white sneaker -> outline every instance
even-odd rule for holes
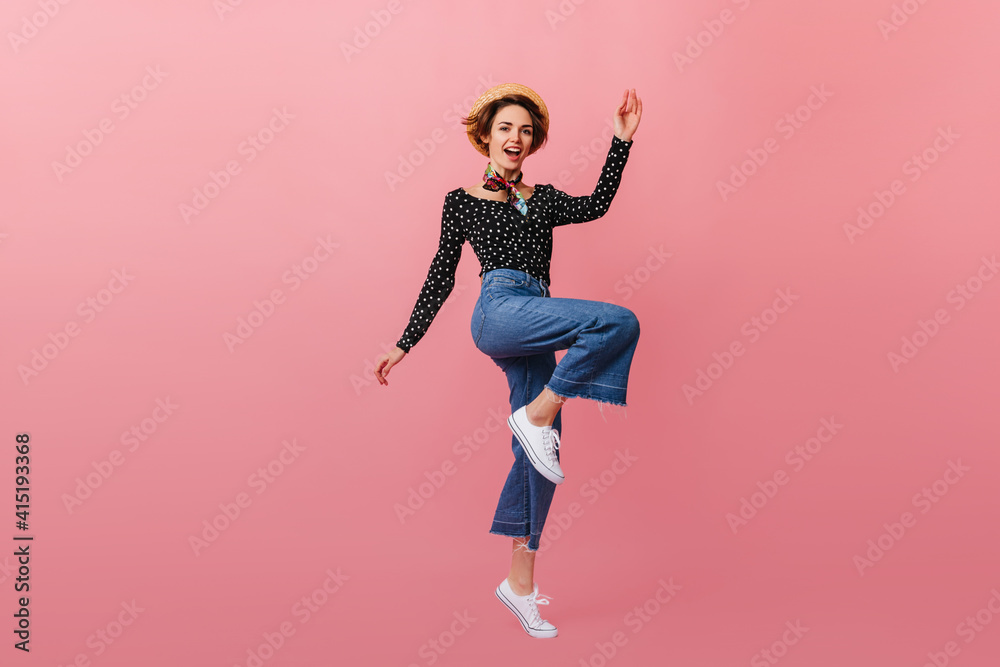
[[[508,424],[522,446],[531,463],[541,475],[553,483],[558,484],[562,483],[565,478],[556,455],[556,450],[560,447],[559,433],[550,426],[535,426],[527,419],[526,406],[522,406],[508,418]]]
[[[549,604],[550,600],[547,596],[538,596],[538,586],[536,582],[532,594],[524,596],[517,596],[511,589],[506,577],[497,588],[495,592],[497,596],[519,620],[522,626],[529,635],[536,638],[551,638],[556,637],[558,633],[557,628],[547,621],[541,619],[537,604]]]

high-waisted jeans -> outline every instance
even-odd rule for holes
[[[503,268],[484,273],[480,295],[474,307],[471,322],[471,334],[478,349],[489,356],[505,372],[510,390],[510,405],[512,413],[531,402],[547,387],[558,396],[587,398],[605,404],[625,406],[628,375],[639,335],[639,324],[634,312],[621,306],[597,301],[551,297],[547,284],[522,271]],[[513,464],[501,493],[490,533],[528,539],[527,550],[537,550],[556,485],[542,476],[529,461],[516,437],[512,435]],[[563,436],[561,409],[552,427]],[[568,350],[557,365],[554,352],[564,349]]]

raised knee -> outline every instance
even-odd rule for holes
[[[638,319],[634,312],[627,308],[622,307],[619,312],[617,324],[622,334],[631,339],[638,338],[640,331],[640,327]]]

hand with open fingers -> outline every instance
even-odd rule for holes
[[[375,365],[374,373],[380,384],[388,385],[387,377],[391,368],[397,363],[400,362],[407,353],[398,346],[388,353],[381,355],[378,359]]]
[[[614,134],[624,141],[631,141],[633,135],[636,130],[640,120],[642,111],[642,104],[641,100],[637,95],[635,89],[629,89],[624,92],[621,103],[615,111],[614,120]]]

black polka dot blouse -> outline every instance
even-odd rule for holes
[[[529,214],[525,217],[506,201],[483,199],[469,194],[461,187],[447,193],[444,200],[439,247],[433,259],[404,333],[397,342],[397,346],[407,352],[420,340],[454,287],[456,270],[466,239],[470,243],[481,265],[480,275],[497,268],[510,268],[523,271],[552,285],[549,274],[552,245],[552,231],[554,227],[591,221],[602,217],[607,211],[616,193],[633,141],[626,142],[613,135],[611,145],[596,188],[592,195],[573,197],[549,184],[536,184],[532,195],[526,199]]]

